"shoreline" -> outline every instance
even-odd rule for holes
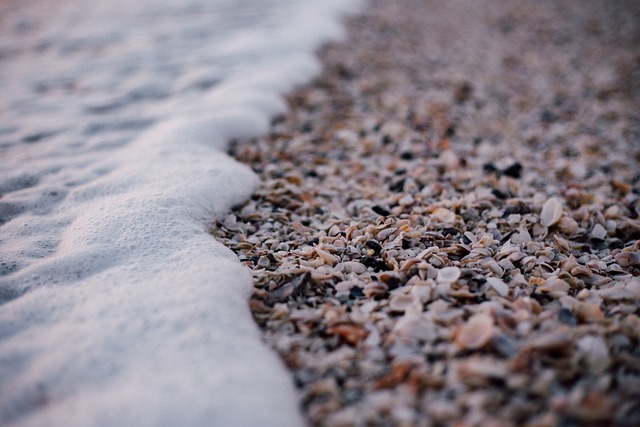
[[[554,7],[513,0],[499,5],[487,1],[438,3],[407,0],[390,4],[375,0],[362,17],[350,19],[348,40],[327,45],[322,51],[323,75],[287,96],[290,110],[273,121],[268,136],[233,143],[230,154],[259,174],[263,183],[251,199],[217,222],[212,233],[254,271],[254,291],[249,305],[267,343],[278,352],[294,377],[305,416],[311,425],[554,425],[572,423],[631,425],[640,421],[640,353],[640,178],[639,171],[640,93],[633,83],[640,72],[639,27],[640,8],[633,4],[565,2]]]
[[[224,153],[232,137],[251,138],[268,132],[270,117],[287,109],[281,94],[317,75],[319,65],[313,50],[324,41],[339,39],[343,33],[337,17],[359,10],[360,0],[315,2],[267,1],[252,4],[198,0],[95,2],[76,0],[58,2],[50,9],[28,0],[0,5],[0,77],[5,84],[0,104],[0,235],[0,425],[60,425],[75,426],[174,425],[286,426],[303,424],[292,383],[277,355],[265,346],[247,305],[252,286],[251,274],[228,249],[210,236],[208,219],[220,216],[250,196],[258,181],[256,174]]]

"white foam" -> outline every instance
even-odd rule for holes
[[[175,84],[146,86],[138,77],[127,83],[125,102],[107,89],[120,87],[112,74],[87,76],[81,59],[65,56],[59,75],[66,78],[75,69],[75,82],[100,86],[89,97],[56,95],[65,105],[47,101],[46,95],[23,99],[18,88],[32,85],[34,77],[25,78],[18,68],[31,60],[17,57],[14,69],[0,69],[0,74],[14,84],[8,101],[0,106],[14,120],[0,129],[0,165],[0,217],[4,219],[0,234],[0,423],[24,426],[64,425],[69,426],[293,426],[302,424],[292,383],[276,355],[265,347],[248,310],[247,298],[251,288],[251,273],[224,247],[208,235],[209,222],[249,196],[258,183],[252,171],[223,154],[229,138],[254,136],[267,131],[269,118],[287,108],[280,95],[312,77],[320,68],[312,52],[321,41],[343,35],[337,18],[362,6],[361,2],[340,0],[317,2],[289,0],[278,2],[278,12],[270,22],[231,34],[234,44],[218,43],[220,57],[233,55],[219,84],[204,96],[192,95],[189,88],[206,79],[207,63],[195,71],[187,68]],[[58,12],[49,14],[34,42],[45,40],[54,45],[91,34],[92,20],[98,19],[103,39],[117,40],[135,21],[113,19],[120,11],[113,3],[67,0]],[[96,111],[123,110],[121,116],[110,115],[83,131],[76,114],[89,104],[88,117]],[[141,0],[119,3],[139,12],[152,10],[153,1]],[[137,96],[153,98],[132,117],[128,103]],[[173,0],[166,2],[169,11],[199,4]],[[3,45],[23,42],[18,32],[3,36]],[[76,30],[63,28],[79,15],[86,16]],[[52,60],[49,53],[34,58],[40,67]],[[178,94],[163,99],[163,90]],[[150,128],[140,121],[142,117],[154,124]],[[120,63],[101,64],[106,68]]]

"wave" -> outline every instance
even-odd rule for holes
[[[0,131],[0,423],[18,425],[235,425],[302,425],[293,387],[279,360],[262,343],[246,303],[251,287],[251,275],[227,248],[216,242],[208,232],[209,222],[249,196],[259,182],[250,169],[225,155],[229,139],[253,137],[267,131],[271,117],[287,110],[281,95],[313,77],[321,69],[313,52],[321,42],[344,35],[340,17],[364,7],[361,1],[200,1],[172,0],[159,4],[145,0],[98,3],[80,0],[65,0],[43,12],[36,1],[3,5],[8,26],[1,26],[0,77],[10,88],[0,105],[3,120]]]

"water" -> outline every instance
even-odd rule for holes
[[[265,349],[245,304],[252,278],[231,253],[206,233],[211,220],[250,195],[258,181],[253,173],[224,154],[229,138],[253,136],[267,131],[269,118],[285,109],[281,94],[312,77],[320,68],[312,53],[321,41],[342,35],[339,15],[361,8],[357,1],[251,0],[125,0],[94,2],[87,0],[8,0],[0,3],[0,308],[0,423],[12,425],[300,425],[292,383],[274,354]]]

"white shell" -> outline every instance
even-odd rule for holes
[[[591,232],[591,236],[595,238],[597,238],[603,240],[607,237],[607,230],[600,224],[595,224]]]
[[[389,304],[389,308],[394,312],[405,312],[410,306],[416,302],[416,297],[410,294],[401,294],[399,295],[394,295],[391,299]]]
[[[503,297],[508,295],[509,293],[509,288],[507,284],[505,282],[498,278],[493,277],[489,277],[485,279],[487,280],[487,282],[496,292],[499,295]]]
[[[540,216],[540,221],[542,225],[548,227],[558,222],[562,216],[562,204],[555,198],[551,198],[544,203]]]
[[[461,325],[455,338],[456,345],[461,349],[478,349],[487,344],[493,335],[494,331],[493,319],[487,313],[479,313],[474,315],[465,323]]]
[[[460,277],[461,273],[460,269],[457,267],[444,267],[438,271],[436,281],[440,283],[452,283],[456,281]]]
[[[335,256],[324,250],[316,246],[315,250],[316,254],[321,258],[328,264],[334,264],[336,263],[341,259],[336,256]]]

